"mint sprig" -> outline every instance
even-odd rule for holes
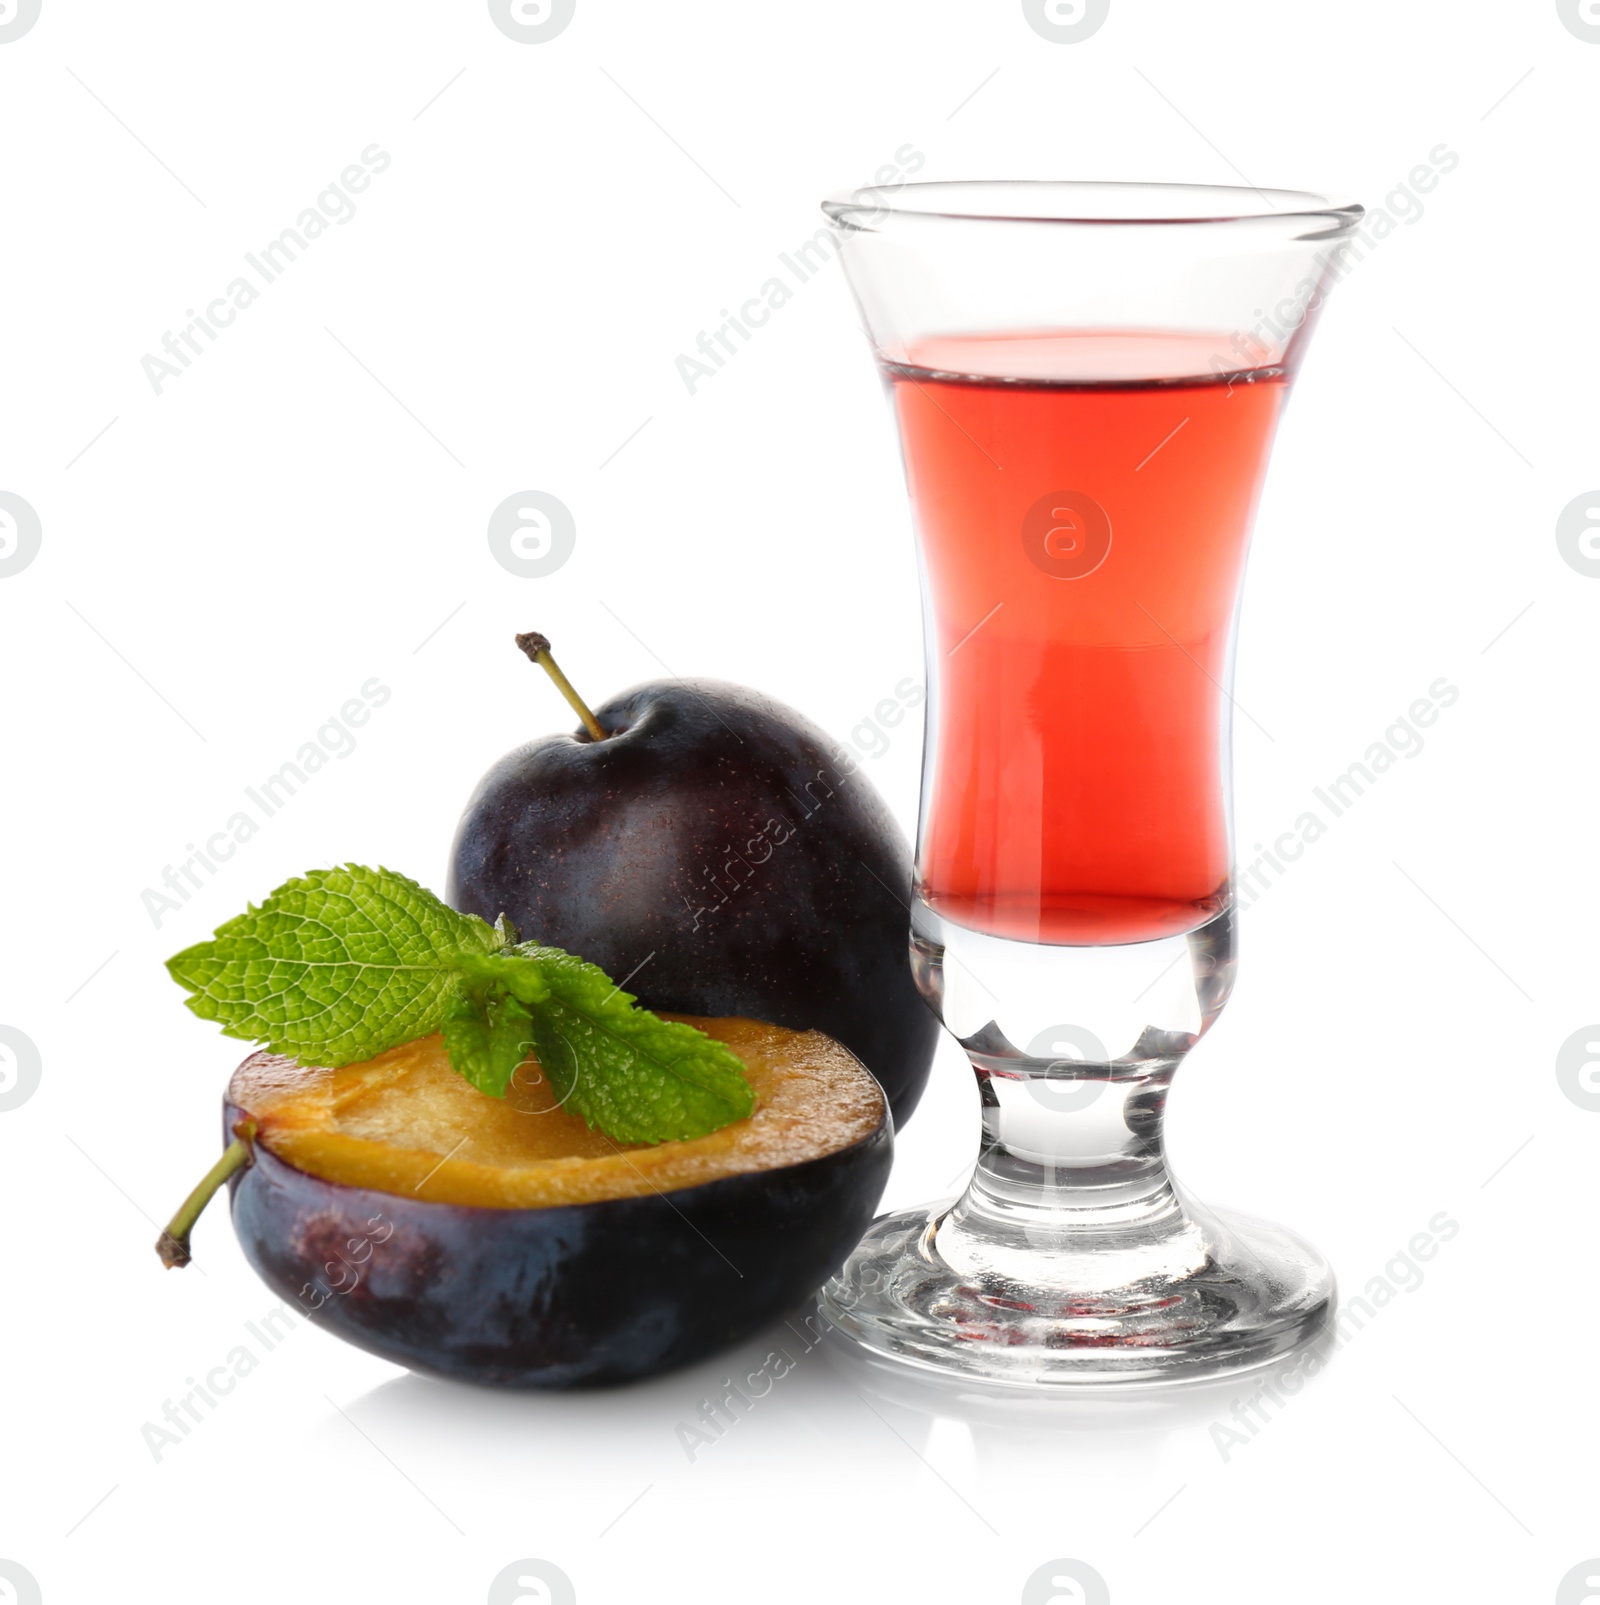
[[[618,1141],[648,1143],[697,1137],[751,1114],[755,1102],[740,1059],[725,1045],[680,1022],[668,1022],[641,1008],[597,967],[558,949],[517,941],[504,919],[497,927],[451,909],[419,884],[382,868],[348,865],[292,880],[201,943],[168,960],[169,973],[189,992],[189,1009],[230,1034],[308,1064],[339,1068],[439,1030],[453,1068],[486,1095],[503,1097],[516,1069],[533,1049],[561,1103]]]
[[[665,1021],[639,1006],[598,967],[560,949],[524,944],[508,962],[534,964],[548,992],[547,1001],[531,1010],[535,1050],[558,1098],[592,1126],[624,1141],[655,1142],[662,1131],[674,1136],[706,1133],[750,1113],[754,1101],[740,1061],[726,1046],[685,1023]],[[725,1112],[736,1102],[737,1113]]]

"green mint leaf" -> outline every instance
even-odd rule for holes
[[[618,1141],[651,1143],[702,1136],[753,1112],[754,1098],[740,1059],[730,1049],[687,1024],[665,1021],[641,1008],[597,967],[558,949],[524,944],[505,960],[509,967],[519,959],[534,961],[548,996],[532,1012],[532,1030],[538,1058],[558,1100]]]
[[[543,979],[538,960],[523,953],[513,951],[488,954],[466,953],[459,955],[459,964],[470,985],[494,987],[507,992],[529,1005],[542,1004],[549,995],[549,989]]]
[[[513,1073],[533,1050],[532,1016],[526,1004],[496,986],[485,992],[464,988],[449,1002],[441,1028],[451,1067],[484,1094],[504,1098]]]
[[[644,1011],[597,967],[556,948],[512,944],[516,933],[503,916],[495,927],[453,910],[416,882],[382,869],[348,865],[292,880],[201,943],[168,960],[169,973],[191,993],[187,1006],[231,1034],[302,1062],[336,1069],[440,1030],[453,1068],[481,1092],[503,1098],[516,1068],[535,1050],[560,1102],[618,1141],[649,1143],[702,1136],[753,1112],[754,1097],[737,1054],[694,1028]]]
[[[454,911],[417,883],[386,870],[349,864],[339,869],[313,871],[278,888],[262,904],[220,927],[211,941],[195,945],[167,962],[172,977],[193,994],[186,1002],[197,1016],[220,1024],[225,1034],[255,1042],[305,1063],[339,1068],[440,1029],[447,1007],[462,989],[462,956],[490,953],[500,946],[500,937],[482,920]]]
[[[482,1088],[494,1096],[504,1097],[513,1072],[534,1050],[533,1016],[527,1006],[515,997],[506,996],[492,1000],[489,1049],[491,1073],[498,1086]]]

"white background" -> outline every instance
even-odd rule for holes
[[[38,511],[40,555],[0,585],[6,748],[0,1020],[38,1045],[39,1090],[1,1115],[0,1556],[34,1575],[44,1600],[485,1600],[493,1577],[523,1556],[561,1567],[582,1601],[1018,1600],[1035,1569],[1060,1556],[1095,1567],[1116,1602],[1548,1599],[1600,1545],[1591,1478],[1595,1110],[1557,1084],[1557,1050],[1595,1018],[1593,637],[1600,584],[1559,555],[1557,515],[1600,480],[1593,401],[1597,44],[1565,27],[1554,4],[1118,0],[1092,39],[1047,41],[1014,2],[773,6],[584,1],[560,38],[529,46],[499,32],[483,5],[131,6],[46,0],[37,26],[0,49],[0,486]],[[1240,848],[1280,832],[1442,675],[1461,697],[1245,918],[1241,986],[1178,1082],[1169,1127],[1177,1168],[1197,1194],[1293,1223],[1359,1291],[1444,1210],[1460,1232],[1300,1396],[1225,1460],[1212,1428],[1239,1394],[1001,1414],[848,1376],[816,1353],[691,1465],[673,1431],[741,1355],[607,1396],[495,1396],[412,1378],[302,1325],[158,1464],[140,1432],[272,1307],[217,1208],[197,1232],[197,1270],[165,1275],[150,1250],[155,1230],[216,1151],[217,1099],[239,1050],[187,1015],[159,962],[297,871],[341,858],[394,865],[440,887],[454,819],[478,774],[506,748],[571,719],[509,643],[514,629],[543,628],[590,699],[671,671],[754,683],[844,737],[921,664],[908,522],[888,419],[837,267],[817,276],[693,397],[673,363],[819,226],[815,201],[915,149],[925,176],[1105,177],[1301,185],[1411,211],[1395,189],[1443,143],[1460,161],[1334,294],[1282,432],[1254,550],[1238,668],[1237,813]],[[335,760],[158,929],[140,898],[374,675],[394,694]],[[375,142],[393,161],[328,231],[158,397],[140,363]],[[951,1191],[977,1144],[971,1077],[948,1043],[900,1149],[888,1205]],[[576,553],[550,578],[516,578],[488,550],[490,511],[528,488],[559,496],[576,518]],[[903,725],[867,770],[912,823],[919,737]]]

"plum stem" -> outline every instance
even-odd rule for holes
[[[252,1145],[257,1129],[254,1120],[244,1119],[233,1125],[234,1140],[186,1199],[160,1236],[156,1246],[159,1257],[168,1269],[186,1267],[191,1261],[189,1238],[195,1224],[215,1193],[237,1171],[253,1163]]]
[[[544,670],[579,717],[591,737],[597,742],[605,740],[608,734],[559,667],[551,654],[548,638],[537,632],[525,632],[515,635],[516,644],[530,659]]]

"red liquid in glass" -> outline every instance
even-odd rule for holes
[[[1011,939],[1068,944],[1127,943],[1193,930],[1222,908],[1230,870],[1222,730],[1232,619],[1256,500],[1287,383],[1279,368],[1215,374],[1218,339],[1178,333],[1058,333],[928,339],[885,366],[898,416],[924,567],[931,649],[940,655],[919,879],[924,900],[952,922]]]

